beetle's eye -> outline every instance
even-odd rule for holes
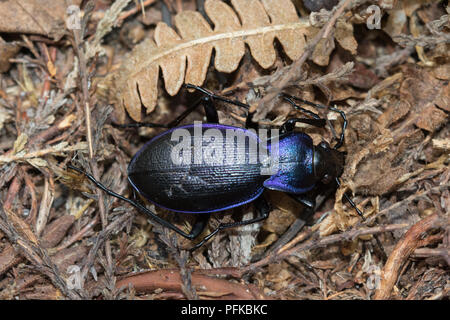
[[[331,175],[327,174],[325,174],[322,179],[322,183],[326,184],[330,183],[332,179]]]
[[[323,142],[320,142],[319,146],[323,148],[324,149],[328,149],[330,148],[329,144],[325,141],[321,141]]]

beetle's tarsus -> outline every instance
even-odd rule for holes
[[[345,136],[344,135],[348,122],[345,114],[343,111],[333,107],[320,104],[311,102],[285,93],[278,94],[285,100],[289,102],[293,107],[309,115],[315,119],[321,119],[317,114],[301,107],[296,104],[293,100],[295,100],[313,107],[320,109],[328,109],[335,112],[339,113],[343,120],[342,131],[341,129],[341,134],[336,145],[332,148],[336,150],[343,146]]]

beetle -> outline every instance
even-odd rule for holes
[[[305,206],[310,212],[314,210],[316,196],[329,186],[335,184],[340,185],[339,178],[343,171],[344,163],[344,153],[337,150],[344,144],[344,133],[347,126],[347,120],[344,112],[336,108],[314,103],[283,93],[280,97],[309,117],[288,119],[280,128],[280,134],[263,139],[249,129],[254,129],[258,126],[252,120],[253,113],[248,112],[245,128],[230,126],[220,124],[214,102],[218,100],[248,109],[248,105],[238,101],[227,99],[195,85],[185,84],[186,88],[200,91],[204,96],[168,125],[149,123],[136,123],[131,126],[163,127],[169,129],[148,141],[134,156],[128,166],[128,180],[134,190],[143,197],[156,205],[175,212],[196,214],[197,218],[190,232],[186,232],[160,217],[137,201],[124,197],[107,188],[88,173],[71,165],[67,166],[83,174],[99,188],[108,194],[127,202],[164,226],[191,240],[197,238],[204,230],[212,213],[222,211],[254,201],[257,214],[253,219],[221,224],[190,250],[195,250],[221,230],[256,223],[267,218],[270,211],[269,205],[262,194],[265,189],[275,190],[285,192]],[[299,106],[296,101],[317,108],[326,108],[340,114],[343,120],[341,134],[333,148],[325,140],[315,146],[311,137],[305,133],[294,131],[296,123],[304,123],[323,128],[327,122],[313,112]],[[199,105],[203,105],[207,120],[207,124],[178,126],[181,121]],[[363,219],[363,214],[345,193],[346,199]],[[212,146],[213,156],[203,158],[205,148]],[[277,154],[275,171],[265,170],[273,164],[275,149]],[[243,136],[247,139],[245,145],[239,145],[239,136]],[[226,136],[231,132],[232,139],[217,139],[215,137]],[[238,158],[236,149],[243,152],[243,158]],[[196,159],[199,153],[190,147],[200,147],[200,156]],[[184,136],[188,140],[181,144],[179,138]],[[258,158],[256,162],[249,161],[254,155]],[[266,157],[260,155],[261,150],[267,152]],[[261,148],[257,152],[254,146]],[[222,161],[226,158],[232,161]]]

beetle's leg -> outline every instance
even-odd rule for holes
[[[293,99],[298,100],[299,100],[302,102],[307,101],[284,93],[280,93],[280,96],[285,100],[291,104],[294,108],[301,111],[309,116],[314,119],[321,119],[319,115],[311,111],[301,107],[294,102]],[[307,103],[305,103],[309,105],[311,104]]]
[[[202,225],[196,222],[193,228],[189,234],[185,232],[176,226],[158,216],[150,210],[138,202],[132,200],[114,192],[106,187],[100,182],[95,179],[92,175],[80,169],[69,164],[67,167],[76,171],[84,175],[91,181],[99,188],[109,195],[117,198],[126,202],[130,204],[142,212],[146,214],[160,224],[174,231],[184,237],[191,240],[198,236],[202,230],[199,230]],[[204,223],[206,226],[206,220]]]
[[[218,114],[215,106],[212,100],[213,100],[210,96],[206,95],[197,100],[193,105],[186,110],[179,116],[174,120],[168,124],[168,127],[171,128],[175,127],[191,113],[200,105],[203,104],[206,117],[208,122],[211,123],[219,123]]]
[[[213,101],[215,99],[223,101],[234,104],[239,102],[226,99],[216,95],[200,87],[195,86],[186,84],[186,87],[190,88],[194,88],[206,95],[200,98],[191,106],[175,119],[168,124],[161,124],[146,122],[139,122],[128,124],[113,124],[115,127],[124,128],[149,127],[154,128],[171,128],[175,127],[191,113],[200,105],[203,104],[207,120],[210,123],[219,123],[217,111]],[[240,104],[238,105],[248,108],[248,106],[244,104]]]
[[[280,95],[287,101],[292,104],[295,108],[304,112],[316,119],[320,119],[320,117],[316,114],[297,105],[293,100],[295,100],[308,105],[314,107],[318,109],[328,109],[335,112],[339,113],[343,120],[343,122],[340,136],[337,143],[333,148],[336,149],[340,148],[344,142],[345,131],[347,127],[347,119],[345,114],[343,111],[333,107],[315,103],[303,99],[283,93]]]
[[[217,111],[212,100],[210,96],[207,95],[202,97],[195,102],[192,106],[187,109],[179,116],[168,124],[168,127],[171,128],[175,127],[191,113],[200,105],[203,104],[206,116],[208,122],[213,123],[218,123],[218,116]]]
[[[210,97],[212,101],[217,100],[230,104],[236,105],[236,106],[244,108],[249,111],[250,106],[237,100],[232,100],[222,96],[217,95],[201,87],[195,85],[189,84],[185,84],[184,86],[189,89],[194,89]],[[255,112],[252,112],[247,115],[245,127],[257,130],[258,129],[258,125],[257,123],[252,121],[253,116]]]
[[[334,190],[335,189],[328,186],[323,186],[327,188],[325,190],[321,187],[317,187],[310,191],[306,193],[302,194],[288,194],[290,197],[305,207],[301,214],[291,225],[288,229],[270,248],[266,253],[267,255],[281,247],[293,239],[303,227],[308,220],[323,203]]]
[[[252,129],[257,130],[259,129],[259,125],[258,122],[254,122],[253,119],[253,117],[255,113],[255,111],[253,112],[248,112],[246,119],[245,126],[248,130],[249,128]]]
[[[190,251],[194,251],[200,247],[220,231],[225,229],[237,227],[251,224],[259,222],[268,218],[270,211],[270,207],[265,198],[262,196],[255,200],[255,211],[258,213],[256,217],[248,220],[241,221],[230,223],[222,223],[214,230],[204,238],[200,242],[190,249]]]
[[[196,214],[196,216],[197,216],[194,224],[189,234],[192,238],[193,239],[197,238],[204,230],[209,222],[210,214]]]
[[[312,118],[295,118],[287,120],[280,128],[281,133],[284,133],[293,131],[296,123],[304,123],[312,125],[318,127],[323,128],[326,123],[325,119],[320,118],[320,116],[313,112],[303,108],[297,105],[293,100],[295,97],[282,93],[280,94],[282,98],[291,104],[295,108],[301,111]]]
[[[208,96],[205,96],[203,99],[204,105],[204,109],[207,120],[210,123],[219,123],[219,120],[217,110],[215,106],[212,98]]]
[[[298,194],[300,195],[289,194],[289,196],[307,208],[307,209],[314,210],[316,205],[315,194],[314,192],[314,195],[308,193],[304,194]]]
[[[203,231],[206,227],[209,221],[210,215],[208,214],[196,214],[196,219],[192,228],[188,235],[190,240],[197,238]],[[133,188],[132,190],[133,194],[132,201],[137,202],[139,201],[136,192],[137,191]]]
[[[324,127],[326,123],[325,119],[321,119],[299,118],[292,118],[283,123],[280,129],[280,133],[292,132],[294,130],[296,122],[297,123],[304,123],[312,125],[318,127]]]
[[[205,94],[206,95],[212,98],[212,100],[218,100],[227,103],[235,105],[239,107],[245,108],[246,110],[250,110],[250,106],[237,100],[232,100],[222,96],[217,95],[201,87],[195,85],[189,84],[185,84],[184,86],[189,89],[194,89]],[[246,122],[245,127],[248,128],[257,130],[259,126],[258,127],[258,123],[253,121],[252,119],[255,112],[249,113],[251,112],[249,112],[246,118]]]
[[[162,124],[147,122],[138,122],[127,124],[113,124],[113,126],[120,128],[136,128],[140,127],[161,128],[171,128],[175,127],[191,113],[201,104],[203,103],[206,115],[208,122],[213,123],[218,123],[218,117],[216,109],[209,96],[204,96],[199,99],[191,106],[175,119],[168,124]]]
[[[270,249],[270,251],[273,251],[289,242],[304,226],[311,215],[312,216],[314,214],[316,207],[316,192],[309,192],[309,193],[297,195],[289,194],[290,197],[304,206],[304,209],[301,214],[291,225],[288,229],[276,242]]]

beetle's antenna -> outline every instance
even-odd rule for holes
[[[343,195],[345,198],[356,211],[358,214],[362,219],[364,221],[366,220],[363,214],[356,205],[346,193],[343,194]],[[341,185],[341,184],[339,180],[340,179],[336,177],[336,182],[339,188]]]
[[[160,128],[169,128],[169,126],[165,124],[150,123],[136,122],[137,123],[121,124],[112,123],[112,126],[118,128],[137,128],[141,127]]]
[[[284,93],[281,93],[282,98],[288,102],[295,108],[301,111],[306,114],[315,119],[321,119],[319,115],[309,110],[303,108],[297,105],[292,99],[296,99],[296,100],[300,99],[293,96],[288,95]]]
[[[249,105],[241,102],[237,100],[232,100],[215,94],[203,88],[202,87],[187,83],[187,84],[182,85],[188,89],[194,89],[214,99],[231,104],[244,108],[248,110],[250,107]]]
[[[334,107],[324,105],[311,102],[297,97],[282,93],[282,97],[287,101],[292,104],[295,108],[315,118],[317,115],[314,113],[299,106],[293,101],[291,99],[295,100],[316,108],[321,109],[328,109],[335,112],[339,113],[343,119],[343,123],[340,137],[337,143],[332,149],[338,149],[343,145],[345,136],[345,131],[347,127],[348,122],[345,113],[341,110]]]

